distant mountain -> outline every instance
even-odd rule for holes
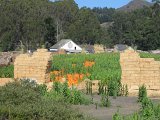
[[[143,8],[144,7],[148,7],[152,5],[152,3],[148,2],[145,0],[132,0],[132,1],[128,3],[128,4],[117,9],[119,11],[124,11],[128,12],[133,11],[137,9]]]

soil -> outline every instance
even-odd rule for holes
[[[118,97],[115,99],[112,98],[114,97],[110,97],[111,105],[112,106],[105,108],[107,107],[102,107],[98,106],[96,110],[96,105],[93,104],[89,105],[75,105],[74,108],[75,108],[86,115],[89,116],[93,117],[99,120],[112,120],[112,116],[117,112],[118,112],[122,115],[126,116],[134,113],[139,111],[140,109],[140,103],[137,102],[137,97]],[[93,97],[93,101],[97,103],[101,103],[100,102],[101,97],[97,95],[94,95]],[[158,98],[151,99],[155,102],[158,103],[160,99],[159,98]]]

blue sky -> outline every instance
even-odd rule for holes
[[[91,8],[96,7],[107,7],[118,8],[122,6],[127,4],[127,3],[131,1],[132,0],[75,0],[75,1],[78,5],[80,7],[86,6]],[[148,0],[146,1],[150,1],[152,0]]]

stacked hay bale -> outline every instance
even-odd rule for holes
[[[105,51],[105,49],[103,45],[100,45],[96,44],[95,43],[94,48],[95,53],[104,53]]]
[[[37,51],[33,53],[33,55],[26,54],[22,54],[17,57],[14,63],[14,76],[16,79],[27,78],[34,80],[39,84],[42,84],[48,81],[49,79],[50,81],[50,72],[49,74],[50,63],[49,61],[51,57],[51,53],[49,52],[45,49],[38,49]]]
[[[155,61],[154,58],[140,58],[139,54],[136,51],[132,50],[126,50],[126,51],[120,54],[120,60],[122,72],[121,81],[123,85],[127,85],[129,90],[129,94],[132,95],[137,95],[139,87],[143,85],[144,84],[147,88],[149,97],[150,96],[159,96],[160,94],[160,61]]]

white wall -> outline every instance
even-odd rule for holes
[[[72,41],[69,42],[62,47],[60,48],[63,49],[70,51],[80,51],[81,53],[82,49],[81,47],[80,47]],[[72,47],[69,47],[69,43],[71,46]],[[75,50],[75,48],[76,48],[76,49]]]

